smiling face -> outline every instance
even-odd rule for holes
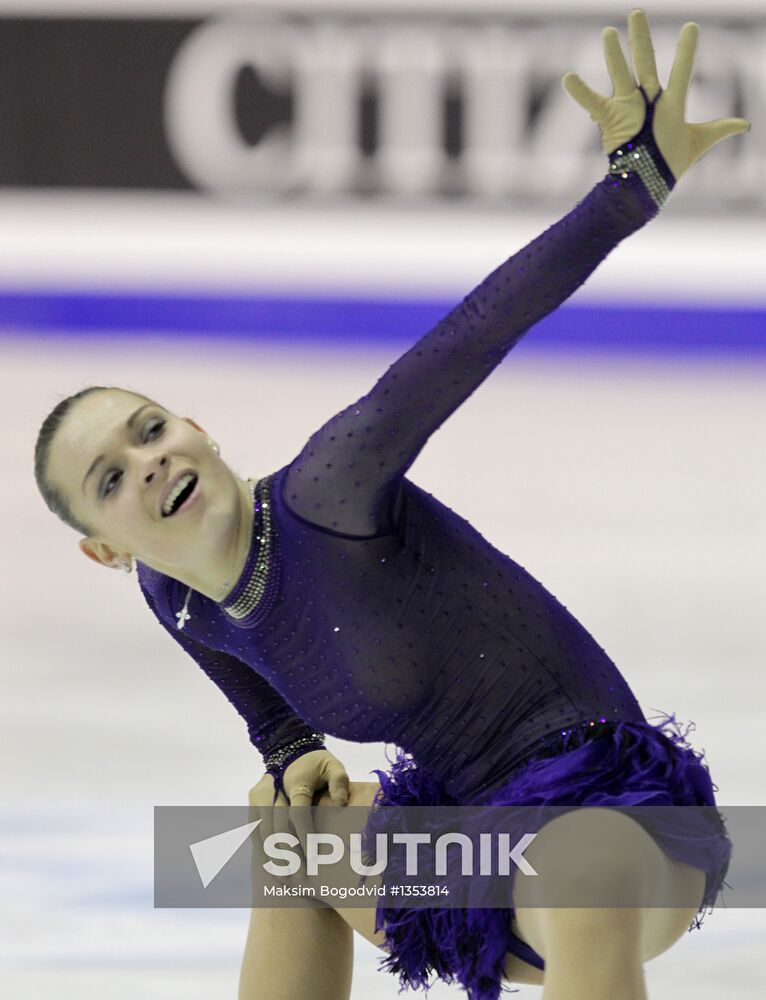
[[[51,444],[47,469],[48,481],[63,492],[76,519],[90,527],[91,537],[80,543],[85,554],[108,566],[118,564],[121,557],[133,556],[160,571],[182,579],[190,576],[204,580],[206,573],[220,563],[221,553],[230,551],[240,525],[242,484],[212,449],[208,435],[188,418],[179,418],[157,404],[124,390],[112,389],[92,393],[77,401],[64,419]],[[174,504],[168,517],[167,500]]]

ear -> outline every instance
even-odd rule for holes
[[[95,562],[108,568],[119,569],[121,565],[121,558],[119,554],[107,544],[92,538],[82,538],[79,543],[79,548],[87,557]]]
[[[189,417],[184,417],[183,419],[203,434],[207,433],[195,420]]]

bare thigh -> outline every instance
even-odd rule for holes
[[[656,906],[641,908],[639,956],[645,962],[665,952],[684,935],[696,914],[704,892],[705,872],[670,858],[640,825],[628,817],[606,810],[572,811],[548,823],[524,855],[538,871],[551,870],[574,886],[592,884],[601,877],[634,879],[647,886],[650,898],[665,895],[668,899],[699,900],[692,905],[675,907]],[[527,890],[517,881],[513,893],[518,902],[513,925],[515,933],[545,959],[546,931],[555,921],[554,911],[524,905],[525,899],[534,901],[534,889]],[[580,914],[583,920],[608,912],[615,924],[626,911],[619,908],[599,911],[584,907],[578,911],[558,911]],[[569,845],[580,842],[583,832],[594,848],[575,864]],[[614,846],[618,835],[619,847]]]
[[[384,943],[384,930],[375,931],[376,907],[349,906],[338,906],[331,902],[327,904],[355,931],[368,941],[384,951],[388,950]],[[515,983],[536,985],[543,983],[543,972],[509,952],[506,956],[504,967],[505,976]],[[380,787],[379,782],[357,782],[351,781],[349,786],[350,794],[349,805],[370,808]],[[317,805],[322,806],[334,805],[326,789]],[[370,884],[380,883],[380,877],[368,880]]]
[[[330,897],[328,903],[353,929],[371,943],[385,951],[383,930],[375,931],[376,906],[350,906],[336,905],[333,901],[334,897]],[[362,807],[371,808],[374,798],[380,787],[379,782],[365,782],[349,781],[349,805],[341,808]],[[330,797],[329,790],[325,789],[317,804],[318,807],[331,806],[339,808]],[[380,884],[380,876],[368,878],[367,885]],[[316,825],[320,826],[319,820]]]

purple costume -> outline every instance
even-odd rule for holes
[[[139,563],[140,587],[157,618],[224,692],[247,722],[251,740],[278,778],[294,757],[321,746],[324,733],[352,741],[394,743],[400,750],[389,772],[377,771],[382,786],[379,801],[401,804],[715,804],[707,768],[673,725],[651,726],[615,664],[573,616],[523,568],[491,545],[463,519],[404,475],[430,436],[486,378],[528,329],[569,297],[618,243],[653,218],[675,182],[652,137],[650,109],[643,132],[610,157],[610,172],[569,214],[504,263],[387,370],[370,392],[325,423],[290,464],[256,483],[251,551],[239,581],[223,605],[193,592],[188,623],[180,631],[175,620],[187,592],[186,586]],[[429,973],[463,984],[472,1000],[495,1000],[500,991],[504,956],[509,949],[542,968],[542,959],[511,935],[509,910],[392,908],[379,905],[378,927],[385,923],[390,955],[381,961],[409,987],[426,987]],[[723,854],[708,876],[704,906],[711,906],[726,870]]]

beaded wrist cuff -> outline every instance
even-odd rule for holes
[[[288,744],[275,751],[266,757],[264,762],[267,771],[272,769],[281,767],[288,757],[294,755],[296,750],[300,752],[296,756],[301,754],[307,752],[306,747],[310,749],[318,749],[323,747],[323,742],[325,738],[325,734],[318,732],[313,732],[311,736],[303,737]],[[318,742],[322,746],[315,746]]]
[[[644,90],[640,87],[646,107],[646,115],[644,124],[640,132],[629,142],[624,144],[609,155],[610,171],[609,176],[614,179],[614,186],[618,186],[622,181],[631,181],[635,175],[640,179],[658,209],[662,207],[677,182],[654,140],[653,123],[655,107],[663,91],[659,91],[654,100],[650,103]]]
[[[267,773],[272,773],[274,780],[274,799],[272,804],[276,802],[277,796],[280,791],[284,792],[283,779],[284,773],[291,762],[311,750],[326,749],[324,742],[325,734],[318,732],[313,732],[310,736],[301,738],[279,749],[266,757],[264,761]]]

